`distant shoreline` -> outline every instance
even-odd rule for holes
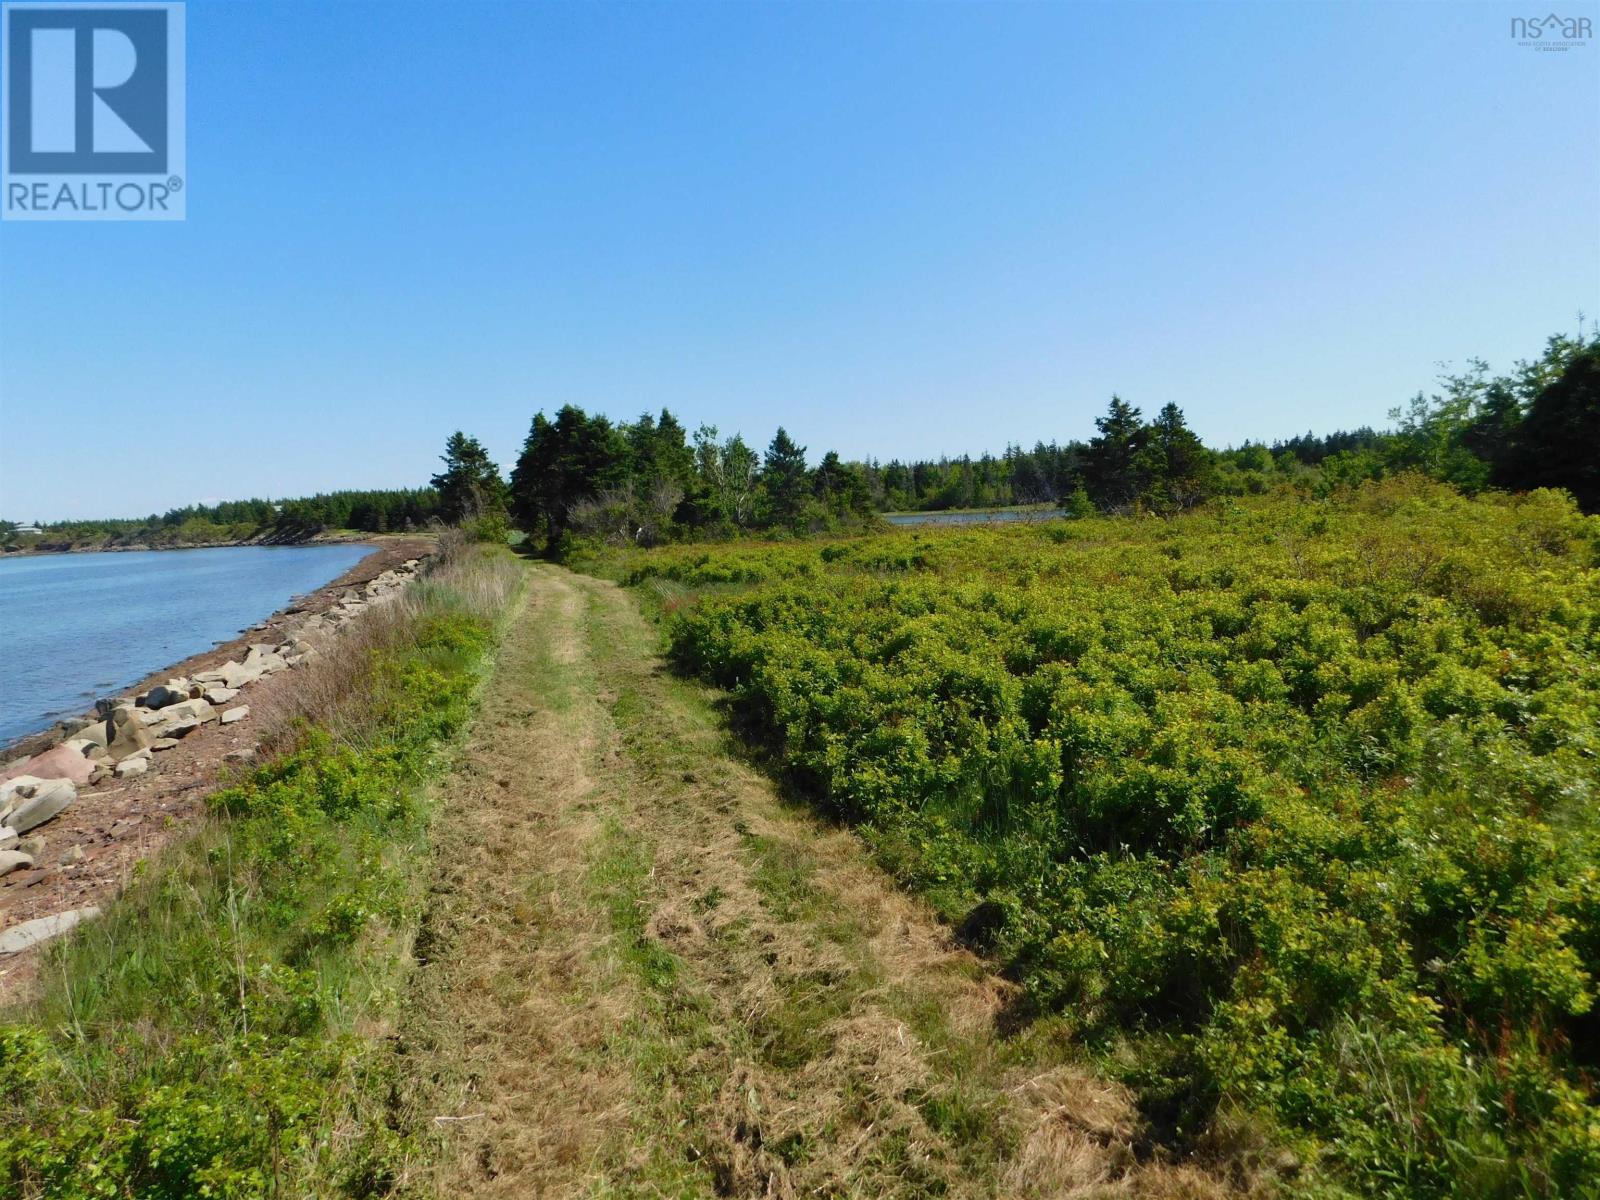
[[[0,559],[55,555],[96,553],[173,551],[244,547],[295,547],[323,544],[329,545],[359,543],[377,538],[399,536],[418,536],[411,534],[375,534],[352,531],[338,534],[319,534],[301,538],[267,537],[160,545],[142,543],[20,547],[16,548],[0,547]]]

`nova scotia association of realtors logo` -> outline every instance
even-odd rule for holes
[[[1560,52],[1583,48],[1594,34],[1590,17],[1562,16],[1554,12],[1541,16],[1511,18],[1510,37],[1520,46],[1534,50]]]
[[[0,4],[0,215],[9,220],[182,220],[185,214],[184,6],[180,3],[103,4],[21,2]]]

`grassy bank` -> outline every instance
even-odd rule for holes
[[[394,604],[369,614],[303,682],[311,710],[281,740],[271,761],[211,797],[211,817],[197,835],[150,866],[104,917],[50,952],[40,996],[0,1018],[0,1194],[50,1198],[368,1194],[382,1190],[403,1151],[385,1116],[390,1061],[382,1052],[420,908],[431,806],[424,786],[469,714],[519,570],[508,556],[460,549]]]
[[[1593,1195],[1600,1175],[1595,996],[1600,969],[1600,527],[1556,493],[1472,500],[1419,480],[1392,480],[1326,503],[1233,502],[1176,521],[1095,519],[1029,528],[929,531],[806,545],[677,548],[626,557],[616,569],[660,599],[683,667],[730,690],[742,728],[768,744],[797,788],[855,823],[898,877],[924,894],[1023,985],[1032,1012],[1059,1014],[1139,1096],[1151,1128],[1174,1150],[1215,1155],[1230,1145],[1290,1147],[1300,1194],[1512,1197]]]

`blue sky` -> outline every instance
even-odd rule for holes
[[[534,411],[572,402],[622,418],[662,406],[764,444],[780,421],[810,450],[889,459],[1087,436],[1113,389],[1150,412],[1171,399],[1212,444],[1384,422],[1387,410],[1432,381],[1439,363],[1478,355],[1504,367],[1600,306],[1600,41],[1563,55],[1518,48],[1508,27],[1525,6],[1418,4],[518,4],[191,0],[188,6],[188,220],[183,223],[0,223],[0,513],[22,519],[144,514],[191,501],[425,482],[451,429],[475,432],[509,468]]]

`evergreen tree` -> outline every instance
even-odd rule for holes
[[[762,466],[761,481],[766,519],[773,525],[793,526],[799,521],[804,509],[808,488],[805,448],[797,445],[783,428],[779,427],[765,454]]]
[[[604,416],[589,417],[582,409],[570,404],[559,410],[553,423],[542,412],[536,415],[512,476],[511,487],[514,514],[529,531],[543,524],[549,548],[554,549],[569,525],[571,507],[627,480],[628,443]]]
[[[1087,480],[1092,497],[1103,507],[1112,508],[1132,504],[1140,489],[1135,460],[1145,441],[1146,433],[1139,410],[1113,394],[1106,416],[1096,419],[1095,424],[1101,435],[1091,440],[1085,457]]]
[[[1497,481],[1516,488],[1561,487],[1570,491],[1586,513],[1600,511],[1600,345],[1592,344],[1572,353],[1563,370],[1534,397],[1521,424],[1514,429],[1504,464],[1496,473]]]
[[[503,513],[506,501],[506,489],[497,467],[479,441],[458,430],[447,440],[446,451],[442,458],[446,468],[432,478],[431,483],[438,493],[441,517],[453,524],[482,515]],[[369,506],[370,519],[379,519]]]
[[[1213,456],[1186,424],[1182,413],[1176,404],[1168,402],[1144,432],[1145,444],[1136,457],[1135,468],[1140,481],[1142,497],[1159,511],[1186,509],[1203,500],[1208,493]]]

